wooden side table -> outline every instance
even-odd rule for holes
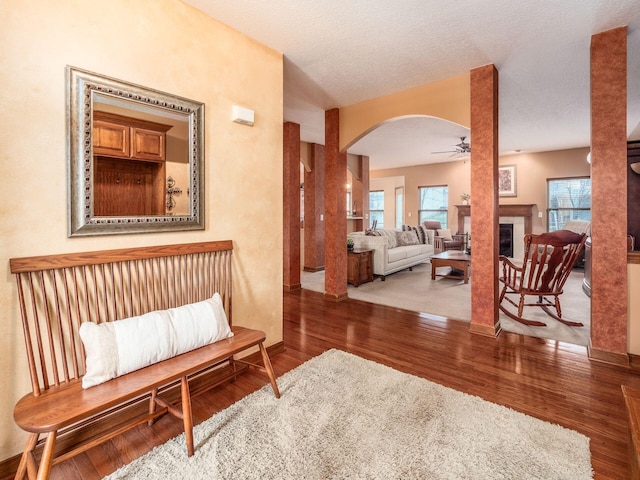
[[[373,281],[373,249],[349,250],[348,253],[348,260],[347,277],[348,283],[350,283],[357,287],[362,283]]]

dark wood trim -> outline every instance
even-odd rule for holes
[[[314,273],[320,271],[324,271],[324,266],[318,267],[306,267],[306,266],[302,269],[306,272],[309,272]]]
[[[338,295],[334,295],[325,293],[323,295],[325,300],[336,303],[342,302],[348,299],[349,298],[347,293]]]
[[[637,372],[640,372],[640,355],[633,354],[629,353],[628,355],[629,359],[629,364],[630,368]]]
[[[640,264],[640,251],[629,251],[631,252],[627,252],[627,263],[630,264]]]
[[[588,356],[590,360],[598,361],[611,364],[623,366],[630,366],[630,359],[628,354],[616,353],[595,349],[590,345],[588,347]]]
[[[300,282],[299,284],[291,285],[283,285],[283,290],[286,291],[293,291],[298,290],[302,288]]]
[[[500,323],[499,322],[492,327],[483,325],[479,325],[472,323],[470,325],[469,332],[475,334],[487,336],[492,337],[498,337],[502,331]]]

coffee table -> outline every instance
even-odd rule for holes
[[[465,284],[467,284],[470,274],[470,266],[471,256],[462,251],[454,250],[450,250],[431,256],[431,266],[432,264],[431,277],[434,281],[437,276],[448,278],[463,279]],[[451,269],[448,274],[437,274],[436,269],[440,267],[450,267]]]

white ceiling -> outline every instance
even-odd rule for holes
[[[564,0],[560,1],[476,0],[445,1],[441,0],[184,0],[200,10],[284,54],[284,119],[301,125],[301,140],[324,144],[324,110],[351,104],[462,74],[476,67],[493,63],[499,71],[499,145],[501,154],[554,150],[588,146],[590,142],[589,69],[590,41],[593,34],[624,25],[628,25],[628,139],[640,139],[640,0]],[[369,155],[372,169],[454,160],[461,157],[448,154],[432,155],[433,151],[451,150],[469,130],[445,121],[423,118],[411,118],[384,124],[349,148],[350,153]]]

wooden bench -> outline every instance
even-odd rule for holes
[[[265,332],[231,325],[231,273],[232,241],[209,242],[10,259],[11,272],[16,276],[32,388],[32,392],[19,400],[14,409],[14,419],[19,426],[30,434],[15,477],[47,479],[52,466],[145,422],[150,424],[161,415],[169,413],[183,420],[188,456],[194,453],[190,397],[234,378],[249,365],[267,373],[276,397],[280,396],[269,358],[264,346]],[[82,388],[81,380],[85,370],[85,350],[77,332],[83,320],[101,323],[181,306],[210,298],[215,292],[219,293],[234,336],[154,364],[86,389]],[[259,349],[263,366],[236,359],[234,355],[254,347]]]

